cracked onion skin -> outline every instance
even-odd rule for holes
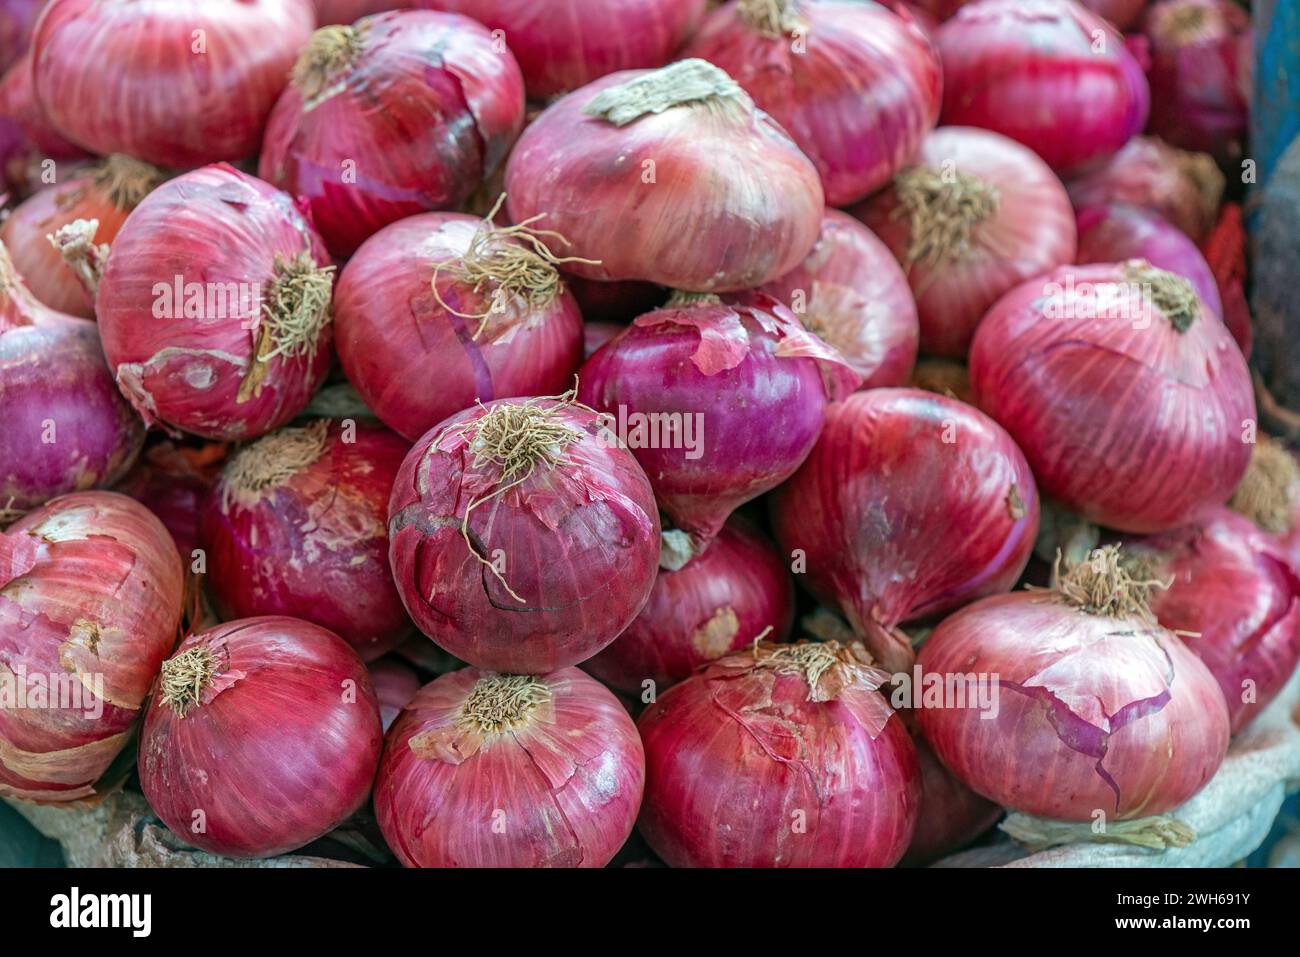
[[[540,677],[505,676],[471,667],[441,676],[418,692],[389,731],[374,793],[376,818],[391,849],[407,867],[604,867],[632,833],[644,784],[644,752],[635,726],[616,696],[577,668],[564,668]],[[535,707],[498,730],[486,730],[465,721],[466,705],[479,684],[504,679],[543,688]]]
[[[0,707],[0,796],[43,802],[75,801],[98,794],[94,784],[133,737],[135,725],[160,665],[175,643],[182,607],[182,573],[175,546],[164,525],[142,505],[118,493],[95,491],[64,495],[25,516],[0,535],[0,669],[8,675],[48,676],[82,672],[91,676],[83,708]],[[94,675],[102,676],[102,696],[94,697]],[[98,718],[86,713],[102,705]]]
[[[397,592],[388,563],[387,504],[397,474],[410,443],[379,425],[322,419],[301,428],[282,428],[234,454],[204,502],[200,536],[208,557],[206,583],[223,620],[280,614],[314,623],[338,634],[368,662],[394,647],[415,630]]]
[[[909,670],[914,658],[909,638],[895,627],[1012,588],[1028,562],[1039,526],[1039,501],[1033,474],[1011,437],[987,415],[957,400],[912,388],[861,391],[830,407],[822,436],[801,468],[772,497],[771,517],[783,557],[806,560],[806,573],[795,578],[817,596],[840,609],[881,666],[892,671]]]
[[[270,116],[259,161],[259,176],[303,201],[312,221],[335,256],[350,257],[364,240],[388,224],[425,211],[457,208],[499,166],[524,125],[524,83],[510,50],[500,47],[483,26],[463,16],[422,11],[396,11],[364,19],[350,28],[332,27],[317,32]],[[356,45],[355,53],[336,52],[333,66],[304,69],[321,42]],[[350,40],[337,39],[347,29]]]

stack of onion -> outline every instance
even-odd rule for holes
[[[892,186],[853,211],[873,229],[903,265],[916,298],[922,353],[958,357],[965,355],[977,324],[991,305],[1005,292],[1022,282],[1073,260],[1076,249],[1076,226],[1068,197],[1059,179],[1033,152],[1000,135],[971,128],[942,128],[927,136],[913,165],[898,175]]]
[[[796,574],[806,569],[808,587],[819,597],[838,606],[876,659],[893,672],[909,669],[913,660],[910,639],[895,627],[1012,588],[1028,561],[1038,528],[1039,506],[1034,480],[1023,455],[1003,429],[980,412],[956,400],[914,389],[880,389],[857,393],[830,408],[822,436],[803,467],[773,496],[772,523],[783,553],[797,558]]]
[[[645,772],[644,752],[634,724],[614,695],[577,669],[565,668],[543,676],[501,674],[469,668],[442,676],[421,690],[390,730],[375,787],[375,811],[384,837],[401,862],[408,867],[604,867],[632,832],[642,794]]]
[[[509,217],[516,223],[547,213],[542,225],[567,237],[566,254],[593,262],[572,262],[565,269],[583,277],[606,280],[637,279],[685,290],[708,292],[738,291],[760,285],[793,270],[807,256],[819,233],[825,199],[816,169],[776,123],[754,105],[748,94],[723,71],[699,59],[686,59],[656,71],[628,71],[605,77],[557,101],[528,126],[510,157],[506,175]]]
[[[1248,465],[1251,446],[1242,438],[1255,422],[1253,389],[1246,363],[1226,327],[1204,307],[1187,280],[1136,260],[1120,263],[1064,268],[1045,278],[1025,283],[1001,300],[979,326],[970,355],[971,384],[977,404],[1007,429],[1023,450],[1045,494],[1093,522],[1124,531],[1148,533],[1190,524],[1227,499]]]
[[[82,492],[59,497],[0,534],[0,673],[19,700],[0,709],[0,796],[49,802],[72,801],[96,794],[95,783],[132,738],[136,719],[162,662],[175,643],[181,612],[183,576],[167,529],[142,505],[122,495],[108,492]]]

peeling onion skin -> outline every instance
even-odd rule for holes
[[[806,48],[797,51],[791,35],[770,36],[746,23],[733,2],[712,13],[681,55],[705,59],[726,70],[793,139],[818,168],[828,206],[843,206],[860,200],[881,187],[915,154],[925,134],[935,127],[940,111],[942,80],[938,54],[922,27],[876,3],[804,1],[790,5],[803,25]]]
[[[970,843],[994,825],[1003,814],[1002,808],[986,800],[971,790],[944,767],[920,734],[914,732],[912,738],[921,771],[921,802],[915,832],[900,865],[917,867],[926,865]]]
[[[391,428],[413,442],[441,421],[475,403],[513,396],[558,394],[569,387],[582,358],[583,319],[573,298],[566,290],[541,309],[531,309],[522,298],[506,296],[476,339],[479,320],[456,315],[439,304],[431,286],[436,265],[449,266],[466,252],[484,220],[456,213],[432,213],[414,216],[386,227],[365,243],[344,269],[335,296],[335,334],[342,367],[369,407]],[[472,317],[494,307],[494,292],[488,285],[480,292],[443,270],[439,275],[438,294],[455,310]]]
[[[122,152],[159,165],[186,169],[221,160],[239,160],[257,151],[268,115],[285,84],[298,50],[305,44],[316,22],[310,0],[50,0],[32,40],[34,82],[37,98],[53,125],[75,143],[100,155]],[[195,53],[195,31],[201,31],[206,50]]]
[[[844,212],[827,209],[819,238],[805,262],[790,273],[762,287],[762,291],[789,305],[800,292],[806,308],[794,313],[809,329],[831,345],[863,380],[860,389],[904,385],[909,381],[917,356],[919,333],[916,305],[906,277],[888,248],[872,231]]]
[[[713,293],[746,290],[796,269],[812,248],[820,229],[825,199],[816,169],[778,125],[740,93],[740,100],[725,107],[713,103],[678,105],[619,127],[582,111],[602,91],[645,75],[647,71],[627,71],[605,77],[555,102],[525,129],[506,166],[507,209],[514,223],[545,212],[541,227],[557,231],[569,240],[563,254],[600,261],[600,265],[566,264],[566,272],[598,280],[642,280],[677,289]],[[713,237],[704,243],[682,242],[683,236]],[[655,182],[643,182],[652,169]]]
[[[1300,661],[1300,580],[1279,547],[1245,517],[1220,507],[1203,523],[1127,544],[1126,549],[1153,562],[1158,577],[1172,581],[1168,589],[1155,589],[1150,604],[1160,623],[1170,630],[1196,633],[1185,636],[1182,641],[1207,665],[1226,698],[1233,734],[1242,730],[1282,689]]]
[[[176,639],[182,607],[182,572],[168,530],[142,505],[117,493],[94,491],[65,495],[28,514],[0,535],[0,666],[7,674],[22,671],[32,677],[76,672],[102,676],[102,697],[96,699],[93,684],[85,686],[83,706],[72,708],[0,707],[0,796],[47,802],[75,801],[96,794],[94,784],[129,741],[153,680]],[[103,715],[89,716],[98,705]]]
[[[995,803],[1028,814],[1061,820],[1092,821],[1099,810],[1112,822],[1162,814],[1184,803],[1209,781],[1226,755],[1230,727],[1224,698],[1207,667],[1167,630],[1139,619],[1090,615],[1038,593],[1021,592],[987,598],[947,617],[928,638],[917,661],[924,672],[939,674],[989,674],[997,681],[997,716],[984,719],[978,707],[921,708],[919,722],[937,756],[961,781]]]
[[[788,640],[794,616],[794,592],[789,572],[770,542],[743,520],[733,516],[705,551],[677,571],[660,569],[648,603],[628,628],[610,645],[583,665],[586,670],[619,691],[640,695],[649,680],[659,692],[689,677],[699,666],[730,653],[748,648],[758,636],[776,643]]]
[[[531,100],[544,101],[578,88],[614,71],[657,67],[672,60],[674,52],[694,31],[706,10],[706,0],[550,0],[542,5],[530,0],[415,0],[418,7],[466,14],[484,23],[489,29],[503,31],[505,40],[521,65]]]
[[[1091,521],[1122,531],[1147,534],[1191,523],[1227,500],[1249,464],[1251,447],[1242,432],[1256,416],[1252,384],[1244,359],[1226,326],[1206,310],[1181,334],[1156,306],[1146,319],[1088,316],[1089,311],[1105,311],[1118,295],[1136,301],[1123,263],[1064,268],[1046,277],[1023,284],[999,301],[979,326],[970,355],[971,386],[977,404],[1010,432],[1024,452],[1044,493]],[[1089,286],[1100,291],[1095,298],[1080,291]]]
[[[176,655],[198,648],[210,650],[217,662],[215,679],[181,718],[158,691],[151,699],[140,742],[138,760],[141,785],[150,806],[173,833],[187,843],[216,854],[240,858],[264,858],[292,851],[324,835],[356,812],[368,799],[380,756],[383,739],[377,700],[366,668],[349,645],[324,628],[292,618],[273,616],[229,622],[183,640]],[[202,810],[205,831],[195,832],[195,813]],[[328,771],[328,783],[322,787],[322,771]]]
[[[494,490],[499,470],[486,466],[476,469],[464,438],[446,430],[478,421],[498,405],[522,401],[506,399],[465,410],[432,429],[410,450],[395,482],[389,506],[390,561],[402,601],[419,629],[447,652],[477,667],[512,673],[544,674],[586,660],[614,640],[641,611],[652,589],[659,561],[660,531],[658,512],[645,474],[627,449],[605,446],[595,415],[572,406],[558,411],[559,420],[582,436],[563,451],[571,464],[538,468],[524,483],[476,508],[470,515],[469,534],[479,552],[472,554],[461,532],[468,503]],[[481,556],[503,560],[503,578],[524,603],[514,597]],[[557,407],[553,400],[538,400],[544,410]]]
[[[603,867],[614,857],[633,830],[644,786],[644,753],[635,725],[613,694],[576,668],[564,668],[540,677],[552,695],[547,714],[506,732],[479,735],[459,729],[456,719],[478,681],[493,678],[495,673],[467,668],[440,677],[421,690],[389,731],[375,789],[375,815],[391,849],[406,867]],[[437,736],[442,742],[438,754],[420,751],[421,742]]]
[[[268,293],[276,277],[275,263],[307,253],[318,268],[332,264],[320,238],[286,194],[223,163],[189,172],[160,186],[137,207],[116,238],[97,294],[96,309],[105,352],[120,388],[148,423],[225,441],[252,439],[288,422],[304,408],[325,377],[331,361],[331,328],[326,322],[315,342],[315,357],[278,355],[270,360],[260,393],[239,402],[239,389],[250,369],[256,346],[252,308],[226,308],[225,315],[214,319],[155,318],[154,307],[165,302],[155,291],[156,283],[174,286],[176,276],[207,291],[233,283]]]
[[[415,5],[413,0],[314,0],[318,26],[324,26],[334,24],[351,24],[363,17],[377,14],[396,9],[408,9]]]
[[[333,255],[350,257],[365,240],[386,225],[418,213],[458,207],[500,165],[524,124],[524,83],[510,50],[499,47],[485,28],[466,17],[420,11],[397,11],[366,19],[357,25],[360,49],[349,66],[331,72],[324,91],[310,97],[295,79],[285,89],[269,118],[258,167],[260,177],[302,200]]]
[[[1039,499],[1029,465],[1009,435],[992,419],[959,401],[915,388],[861,391],[830,408],[821,438],[801,469],[771,497],[773,528],[784,556],[806,558],[807,573],[795,579],[826,602],[839,607],[881,666],[894,672],[910,669],[914,657],[909,640],[895,626],[956,608],[975,599],[1012,589],[1029,560],[1039,523]]]
[[[1150,107],[1150,93],[1140,65],[1126,48],[1122,36],[1105,21],[1076,4],[1051,0],[985,0],[962,8],[935,33],[943,64],[944,98],[941,122],[945,125],[975,126],[998,132],[1030,147],[1057,172],[1079,170],[1110,157],[1145,127]],[[1100,50],[1095,39],[1105,37]]]
[[[891,186],[852,210],[891,250],[905,272],[915,298],[920,327],[920,349],[923,354],[959,358],[965,356],[978,323],[1002,294],[1024,281],[1072,261],[1076,251],[1076,224],[1068,196],[1061,181],[1033,152],[996,133],[967,127],[943,127],[927,136],[911,166],[933,171],[955,170],[997,191],[997,209],[972,228],[969,250],[938,262],[928,258],[909,263],[908,250],[913,238],[912,220],[901,203],[897,187]]]
[[[200,536],[208,558],[206,583],[223,620],[278,614],[311,622],[338,634],[368,662],[392,649],[415,630],[397,592],[388,563],[387,504],[396,476],[410,446],[404,439],[379,426],[354,421],[350,434],[345,423],[329,419],[301,429],[279,431],[236,453],[204,502]],[[264,452],[266,470],[291,471],[279,443],[286,434],[301,435],[309,432],[319,456],[263,488],[255,489],[240,481],[241,458]]]

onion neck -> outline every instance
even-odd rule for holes
[[[364,31],[348,25],[330,25],[315,31],[293,67],[291,80],[305,102],[313,104],[331,87],[344,78],[359,56],[364,46]]]
[[[1061,574],[1059,552],[1053,571],[1054,593],[1064,603],[1090,615],[1114,618],[1135,618],[1149,622],[1156,621],[1150,609],[1150,598],[1153,588],[1165,588],[1169,585],[1151,577],[1149,571],[1141,561],[1121,551],[1120,545],[1108,545],[1093,550],[1085,560],[1074,565]]]
[[[166,175],[159,168],[124,154],[114,154],[100,164],[92,176],[96,187],[103,192],[119,211],[129,212],[135,209],[145,197],[166,179]]]
[[[964,259],[972,249],[976,228],[998,212],[1000,200],[997,188],[969,174],[958,171],[942,172],[926,167],[915,167],[897,175],[894,188],[900,204],[894,215],[908,218],[910,227],[906,266],[921,264],[934,268]]]
[[[74,221],[61,227],[48,239],[80,281],[93,302],[96,298],[100,282],[107,264],[109,249],[108,244],[95,244],[94,239],[99,227],[98,219]]]
[[[1168,147],[1174,155],[1173,161],[1180,174],[1192,184],[1198,196],[1200,207],[1200,221],[1208,226],[1213,222],[1219,208],[1226,185],[1226,180],[1213,157],[1206,153],[1186,151]]]
[[[262,304],[262,314],[259,321],[253,361],[239,389],[236,400],[242,403],[258,395],[272,360],[281,356],[288,358],[306,357],[309,362],[314,360],[321,334],[332,318],[332,294],[335,265],[317,265],[310,252],[304,251],[289,261],[277,255],[269,296]]]
[[[519,730],[529,725],[534,719],[539,709],[553,700],[553,690],[541,678],[532,675],[490,674],[479,679],[457,712],[455,722],[462,731],[480,735],[495,735]]]
[[[1293,529],[1294,496],[1300,487],[1300,467],[1287,447],[1270,437],[1261,435],[1257,439],[1248,468],[1229,501],[1229,507],[1250,520],[1259,528],[1272,534],[1287,534]]]
[[[885,679],[885,674],[878,669],[863,645],[857,642],[843,643],[834,640],[822,642],[803,641],[792,644],[777,644],[760,640],[771,631],[770,626],[755,641],[753,648],[753,662],[755,670],[772,670],[778,674],[798,676],[808,687],[807,700],[817,702],[832,701],[848,688],[878,689]]]
[[[191,709],[201,703],[204,692],[209,688],[217,673],[217,658],[208,647],[196,646],[181,652],[162,664],[160,676],[160,692],[163,705],[170,707],[178,717],[184,718]]]
[[[743,23],[766,36],[775,38],[789,36],[794,33],[806,29],[806,25],[796,12],[796,3],[792,0],[737,0],[736,14]]]
[[[1170,323],[1178,333],[1185,333],[1200,316],[1201,308],[1199,297],[1190,282],[1182,277],[1150,265],[1144,261],[1135,261],[1126,264],[1124,268],[1126,279],[1142,288],[1144,302],[1148,300]]]
[[[727,116],[749,116],[752,111],[752,101],[739,85],[723,70],[701,59],[691,57],[638,76],[621,84],[603,89],[584,106],[583,113],[622,128],[646,115],[660,113],[675,107],[711,108]]]
[[[674,289],[662,308],[673,309],[680,309],[693,307],[699,305],[722,305],[722,298],[716,294],[711,293],[693,292]]]
[[[248,508],[257,503],[265,493],[282,485],[319,460],[324,453],[328,440],[329,420],[322,419],[298,428],[283,428],[256,441],[237,452],[225,466],[221,478],[222,508],[228,511],[233,501]]]
[[[998,827],[1014,839],[1034,850],[1041,850],[1049,847],[1080,843],[1105,843],[1138,846],[1156,850],[1187,847],[1195,840],[1196,832],[1191,826],[1180,820],[1165,815],[1125,821],[1108,822],[1104,831],[1096,831],[1092,822],[1072,822],[1040,818],[1012,811]]]

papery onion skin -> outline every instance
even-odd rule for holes
[[[882,186],[914,155],[926,133],[937,124],[941,102],[942,77],[938,54],[921,27],[875,3],[806,0],[786,5],[800,32],[775,35],[755,26],[734,2],[713,13],[681,55],[705,59],[726,70],[793,139],[818,168],[828,207],[854,203]]]
[[[1155,574],[1169,585],[1152,591],[1151,608],[1162,625],[1183,635],[1183,642],[1206,664],[1226,698],[1233,734],[1242,730],[1282,689],[1300,661],[1300,580],[1279,547],[1244,517],[1221,507],[1199,524],[1130,543],[1126,548],[1149,563]]]
[[[638,828],[657,855],[673,867],[889,867],[901,857],[914,830],[920,797],[920,769],[908,734],[872,682],[847,677],[844,688],[813,691],[803,673],[788,673],[758,664],[775,646],[763,645],[723,658],[665,693],[644,712],[637,724],[646,750],[646,792]]]
[[[535,310],[522,297],[504,296],[497,300],[491,284],[478,291],[445,270],[466,253],[484,220],[452,212],[417,215],[387,227],[366,242],[342,272],[335,300],[335,323],[338,353],[346,374],[371,409],[391,428],[413,442],[439,422],[476,402],[512,396],[559,394],[569,385],[582,357],[582,318],[572,296],[562,289],[549,304]],[[450,310],[439,303],[432,286],[434,271],[441,263],[437,291]],[[436,383],[436,387],[411,388],[415,382]],[[479,314],[489,313],[481,333]]]
[[[398,9],[407,9],[414,6],[414,0],[314,0],[317,16],[317,22],[319,26],[351,24],[363,17]]]
[[[861,388],[905,385],[916,361],[919,337],[916,305],[905,274],[901,271],[889,248],[866,227],[842,211],[827,209],[819,238],[805,262],[778,280],[763,285],[762,291],[789,305],[803,324],[835,349],[863,380]],[[796,297],[804,308],[793,307]]]
[[[550,399],[505,400],[467,409],[430,430],[410,451],[396,479],[389,507],[390,560],[399,592],[415,624],[443,649],[475,666],[506,672],[542,674],[586,660],[615,639],[640,612],[652,589],[659,558],[660,525],[649,483],[630,452],[604,439],[594,414]],[[580,437],[563,449],[564,461],[552,467],[538,461],[532,474],[516,487],[500,493],[502,470],[489,462],[476,467],[469,444],[494,408],[532,406]],[[466,508],[481,500],[467,519]]]
[[[34,82],[37,99],[55,127],[75,143],[98,154],[125,153],[158,165],[186,168],[223,160],[239,160],[257,151],[268,115],[286,81],[298,51],[307,41],[316,17],[308,0],[51,0],[32,40]]]
[[[316,33],[269,118],[258,167],[260,177],[304,201],[312,221],[335,256],[347,257],[380,228],[417,213],[458,207],[502,161],[524,124],[524,87],[517,63],[479,23],[464,17],[421,11],[398,11],[367,19],[350,28],[333,27]],[[337,63],[333,68],[305,69],[321,43],[332,44]]]
[[[182,717],[159,686],[151,700],[141,736],[138,759],[141,786],[152,809],[177,837],[206,851],[238,858],[270,857],[301,847],[336,827],[366,803],[378,763],[383,740],[377,701],[366,667],[348,645],[327,629],[292,618],[272,616],[231,621],[185,639],[163,669],[164,677],[182,655],[203,649],[212,655],[213,680],[204,686],[199,701],[187,703]]]
[[[920,809],[915,832],[905,854],[899,864],[905,866],[924,866],[964,846],[989,829],[1003,814],[1002,808],[984,799],[970,789],[945,768],[919,733],[913,733],[912,739],[920,767],[922,784]]]
[[[862,391],[829,408],[821,438],[803,466],[772,498],[772,525],[783,554],[805,559],[807,573],[795,579],[820,598],[839,607],[881,666],[894,671],[909,669],[914,657],[909,640],[896,625],[947,611],[980,597],[1011,589],[1028,562],[1039,524],[1039,499],[1029,465],[1009,435],[994,420],[955,399],[909,388]]]
[[[387,843],[407,867],[604,867],[632,833],[644,785],[644,753],[636,728],[614,695],[577,669],[567,667],[530,681],[545,699],[507,730],[479,732],[464,722],[465,708],[479,683],[524,678],[467,668],[440,677],[420,691],[389,732],[375,788],[375,812]]]
[[[97,294],[96,309],[105,352],[120,388],[147,421],[216,440],[252,439],[289,421],[305,406],[328,371],[331,357],[328,311],[297,347],[297,355],[285,353],[257,362],[258,338],[268,324],[265,308],[273,299],[278,263],[293,263],[303,256],[318,274],[332,265],[320,238],[287,195],[227,165],[218,164],[187,173],[159,187],[143,201],[117,235]],[[192,287],[202,293],[204,319],[188,317],[183,312]],[[179,298],[173,291],[178,279],[183,285]]]
[[[1188,524],[1226,500],[1249,464],[1250,445],[1241,437],[1256,413],[1249,371],[1228,330],[1198,301],[1191,308],[1197,315],[1182,333],[1157,300],[1147,304],[1144,293],[1160,273],[1138,260],[1127,263],[1069,267],[1022,285],[1002,299],[980,324],[970,355],[971,385],[977,404],[1009,431],[1026,455],[1043,492],[1089,520],[1124,532],[1149,533]]]
[[[577,88],[615,71],[657,67],[671,60],[675,51],[692,33],[703,16],[707,0],[550,0],[545,5],[525,0],[415,0],[418,7],[465,14],[479,20],[490,29],[503,31],[504,38],[523,70],[530,100],[544,101]]]
[[[998,132],[1031,148],[1057,172],[1081,169],[1109,157],[1146,126],[1151,97],[1145,76],[1114,27],[1076,4],[1062,0],[983,0],[965,7],[938,29],[935,39],[943,60],[944,86],[942,124],[980,127]]]
[[[182,577],[174,546],[165,528],[143,505],[116,493],[95,491],[63,495],[21,519],[0,536],[0,665],[9,676],[26,673],[30,695],[32,678],[83,675],[84,699],[72,708],[25,707],[0,707],[0,796],[47,802],[75,801],[97,793],[93,785],[132,738],[134,725],[161,663],[174,644],[181,615]]]
[[[651,481],[659,506],[675,528],[689,534],[697,552],[715,536],[734,509],[779,485],[802,463],[820,433],[828,404],[857,386],[859,380],[840,356],[805,330],[785,306],[760,292],[733,304],[707,300],[668,306],[643,316],[584,363],[579,374],[579,401],[606,415],[609,427],[629,446]],[[664,428],[657,441],[651,427]]]
[[[1113,822],[1157,815],[1181,805],[1208,782],[1226,754],[1229,733],[1227,712],[1221,692],[1205,665],[1167,630],[1140,618],[1091,615],[1039,593],[1019,592],[985,599],[945,618],[927,639],[917,660],[925,675],[986,675],[996,686],[998,703],[995,715],[976,706],[921,708],[918,719],[929,743],[947,768],[976,792],[1001,805],[1027,814],[1069,821],[1094,821],[1097,811]]]
[[[652,71],[627,71],[604,77],[555,102],[525,129],[506,166],[507,211],[514,222],[545,213],[541,227],[559,232],[568,240],[563,255],[599,261],[599,265],[569,262],[565,270],[590,279],[643,280],[678,289],[702,292],[742,291],[776,278],[800,265],[817,238],[825,203],[817,170],[775,122],[764,114],[721,70],[695,59],[679,62],[654,76],[656,80],[692,71],[698,80],[728,89],[728,93],[646,114],[622,126],[583,112],[600,95],[629,82],[648,77]],[[698,236],[701,241],[683,242],[683,236]]]
[[[1061,181],[1032,151],[998,134],[967,127],[943,127],[927,136],[910,170],[940,174],[953,170],[996,192],[995,207],[971,228],[968,248],[914,258],[910,254],[917,222],[901,200],[902,179],[853,210],[893,252],[904,268],[914,294],[920,325],[920,350],[927,355],[962,357],[967,352],[974,330],[990,306],[1006,291],[1030,278],[1072,261],[1076,251],[1076,226],[1069,200]]]
[[[375,691],[380,711],[382,727],[385,734],[396,719],[420,690],[421,686],[419,677],[414,669],[402,659],[394,655],[385,655],[367,666]]]
[[[647,605],[627,629],[611,644],[582,667],[619,691],[640,694],[649,680],[658,692],[690,676],[700,665],[748,647],[760,635],[775,644],[789,639],[794,613],[793,584],[787,569],[770,542],[744,521],[734,516],[703,553],[676,571],[661,569]]]
[[[207,556],[207,586],[224,620],[279,614],[312,622],[342,637],[367,662],[393,648],[413,631],[388,567],[387,506],[393,483],[410,446],[403,438],[378,425],[321,419],[302,427],[281,429],[234,453],[203,506],[201,537]]]

